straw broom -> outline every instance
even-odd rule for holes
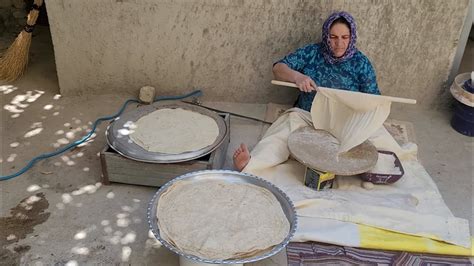
[[[24,28],[20,33],[13,43],[7,50],[0,58],[0,80],[2,80],[10,82],[16,80],[25,72],[28,62],[29,50],[31,42],[32,34],[33,29],[39,14],[39,7],[43,4],[43,0],[34,0],[33,9],[29,13],[27,17],[27,23]]]

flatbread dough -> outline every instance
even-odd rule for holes
[[[172,154],[179,154],[184,152],[195,151],[211,145],[215,141],[219,134],[219,129],[215,120],[208,116],[195,112],[179,108],[173,109],[168,108],[164,109],[160,109],[140,118],[135,123],[133,131],[129,136],[132,141],[143,148],[148,151]]]
[[[221,260],[248,257],[269,249],[282,242],[289,233],[290,225],[277,199],[269,190],[252,184],[232,183],[219,180],[202,180],[198,182],[179,181],[174,184],[163,193],[158,201],[157,212],[158,223],[161,237],[183,252],[206,259]]]
[[[340,144],[339,153],[345,152],[362,143],[368,139],[373,133],[381,127],[388,116],[390,112],[391,101],[386,98],[375,95],[334,89],[320,88],[312,103],[311,114],[312,120],[315,128],[325,130],[329,132],[339,140]]]
[[[398,175],[402,174],[399,167],[395,164],[396,159],[393,154],[389,154],[379,153],[377,162],[374,168],[370,170],[370,173],[384,174],[389,175]]]

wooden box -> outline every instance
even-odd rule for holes
[[[230,138],[230,115],[227,113],[219,113],[224,119],[226,124],[227,130],[224,140],[218,148],[211,153],[200,158],[189,161],[178,163],[163,164],[140,162],[124,157],[107,145],[100,153],[100,157],[102,169],[102,181],[106,186],[112,182],[160,187],[170,180],[176,177],[186,173],[199,170],[214,169],[220,169],[223,167]]]

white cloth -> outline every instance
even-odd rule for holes
[[[292,241],[319,241],[343,245],[358,246],[353,243],[359,235],[346,235],[342,232],[355,230],[350,224],[362,224],[388,230],[440,240],[460,246],[471,247],[469,228],[467,220],[454,217],[445,204],[436,186],[429,175],[416,159],[416,145],[411,145],[408,150],[401,148],[383,126],[369,138],[377,148],[395,152],[402,162],[406,174],[397,182],[391,185],[377,185],[373,190],[367,190],[361,187],[361,180],[357,177],[337,177],[337,188],[324,191],[315,191],[305,186],[303,182],[305,167],[289,157],[290,153],[287,146],[287,140],[290,133],[301,127],[311,125],[311,117],[309,113],[300,109],[293,108],[284,113],[268,130],[263,138],[251,152],[251,159],[243,171],[263,178],[273,183],[282,189],[287,194],[297,207],[298,223],[297,231]],[[342,231],[330,231],[335,227],[339,227]]]

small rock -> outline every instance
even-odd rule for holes
[[[143,103],[149,104],[153,103],[153,102],[155,95],[155,88],[150,86],[145,86],[141,88],[139,94],[139,100]]]
[[[362,186],[365,190],[366,189],[370,190],[374,188],[374,184],[370,182],[362,182]]]

